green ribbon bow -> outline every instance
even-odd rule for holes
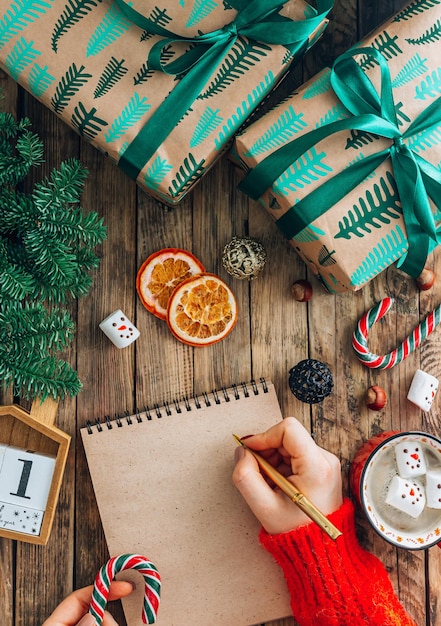
[[[286,45],[307,42],[308,38],[321,23],[333,6],[333,0],[318,0],[316,16],[297,22],[286,19],[277,13],[285,3],[279,0],[253,0],[239,9],[234,21],[222,28],[212,32],[191,38],[181,37],[159,26],[135,10],[123,0],[116,0],[117,5],[133,23],[153,34],[161,35],[164,39],[156,43],[151,49],[147,60],[149,68],[175,75],[185,74],[124,152],[119,161],[119,165],[131,178],[136,179],[139,173],[200,94],[217,67],[227,55],[239,36],[244,36],[264,43]],[[167,46],[176,42],[190,43],[193,47],[176,60],[165,65],[161,62],[161,52]]]
[[[337,96],[353,116],[318,128],[286,144],[259,163],[240,183],[239,188],[252,198],[258,199],[289,166],[320,141],[336,132],[351,129],[363,130],[392,140],[391,146],[356,162],[326,182],[288,210],[276,223],[289,240],[327,211],[344,197],[387,159],[391,158],[394,175],[399,193],[408,240],[408,250],[396,265],[415,278],[421,273],[430,251],[441,242],[429,202],[429,196],[436,206],[441,207],[441,171],[410,149],[403,141],[409,137],[441,123],[441,97],[439,97],[417,117],[403,134],[399,129],[395,109],[388,65],[384,58],[376,49],[368,47],[349,50],[335,61],[331,74],[331,84]],[[353,57],[360,54],[366,54],[374,58],[379,64],[381,75],[380,96]]]

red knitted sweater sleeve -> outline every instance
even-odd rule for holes
[[[273,556],[283,570],[289,589],[293,614],[301,626],[416,626],[415,622],[405,613],[394,592],[386,570],[378,558],[361,547],[356,537],[353,503],[346,498],[341,508],[328,517],[343,533],[336,541],[332,540],[316,525],[311,523],[284,534],[270,535],[262,528],[260,535],[260,542]]]

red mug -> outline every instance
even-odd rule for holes
[[[433,508],[425,507],[416,519],[402,512],[385,502],[389,484],[397,471],[394,448],[400,442],[418,442],[425,458],[427,468],[441,470],[441,440],[427,433],[417,432],[386,431],[369,439],[357,452],[350,467],[350,488],[356,500],[374,529],[383,539],[396,546],[412,550],[425,549],[437,544],[441,541],[441,508]]]

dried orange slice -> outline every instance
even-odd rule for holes
[[[171,294],[167,310],[167,323],[173,335],[182,342],[193,346],[206,346],[217,342],[225,338],[233,329],[236,323],[238,311],[237,304],[234,294],[225,282],[215,274],[204,273],[184,280]]]
[[[167,306],[170,295],[179,283],[192,276],[204,272],[205,268],[199,260],[192,254],[185,250],[177,248],[165,248],[150,255],[141,266],[138,272],[136,282],[136,288],[139,296],[146,309],[161,319],[166,319]]]

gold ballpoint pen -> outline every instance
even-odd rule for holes
[[[241,438],[234,434],[233,436],[237,443],[250,451],[256,459],[260,467],[263,471],[303,512],[334,540],[343,533],[331,523],[324,514],[320,512],[310,500],[303,494],[285,477],[281,474],[265,459],[259,454],[244,444]]]

